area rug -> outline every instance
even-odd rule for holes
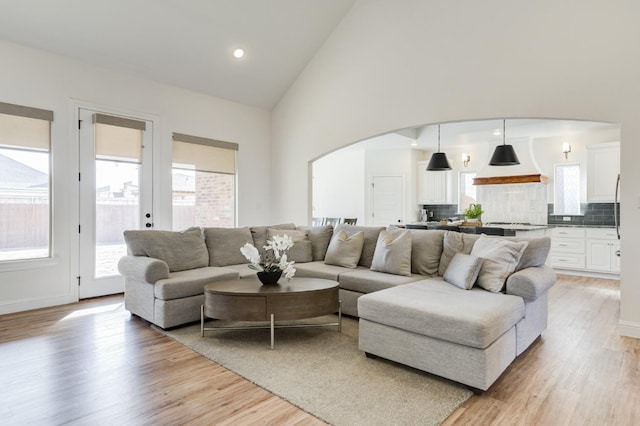
[[[168,331],[160,330],[175,340],[265,389],[285,399],[304,410],[333,425],[436,425],[442,423],[454,410],[471,396],[472,392],[458,384],[383,359],[369,359],[358,348],[358,321],[347,316],[343,321],[342,332],[338,332],[336,327],[316,328],[288,328],[275,330],[275,349],[270,350],[269,329],[245,330],[225,330],[207,331],[204,338],[200,337],[200,324]],[[318,318],[319,322],[336,322],[336,316]]]

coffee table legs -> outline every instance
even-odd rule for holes
[[[274,331],[275,325],[274,314],[270,314],[270,331],[271,347],[272,351],[274,348]]]
[[[245,330],[257,328],[270,328],[270,347],[273,351],[275,340],[275,328],[292,328],[315,327],[337,326],[338,332],[342,332],[342,300],[339,301],[338,316],[338,323],[308,324],[275,325],[275,318],[274,314],[270,314],[270,323],[268,327],[260,326],[251,326],[229,327],[225,326],[219,327],[204,327],[205,320],[204,305],[201,305],[201,319],[200,323],[201,333],[201,337],[204,337],[204,332],[207,331],[224,329],[231,330]]]

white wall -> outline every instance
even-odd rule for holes
[[[323,157],[313,162],[313,206],[312,211],[313,217],[357,218],[357,223],[362,224],[365,220],[365,153],[363,147],[347,147]]]
[[[429,123],[502,117],[583,119],[621,123],[622,223],[636,223],[640,193],[640,169],[635,164],[640,154],[640,111],[639,58],[636,41],[640,39],[640,3],[621,0],[585,2],[579,0],[522,2],[503,0],[443,2],[426,2],[406,0],[358,1],[273,111],[273,186],[280,189],[274,203],[276,219],[300,221],[308,217],[309,182],[305,180],[308,161],[336,148],[397,129]],[[640,253],[640,229],[629,229],[622,240],[621,331],[640,337],[640,287],[632,277],[640,275],[640,264],[634,261],[634,253]],[[286,197],[292,191],[301,197]]]
[[[266,223],[270,218],[270,202],[272,191],[270,183],[270,116],[269,112],[95,67],[62,57],[0,41],[0,101],[10,103],[54,110],[54,120],[52,124],[53,182],[53,259],[43,261],[11,262],[0,266],[0,313],[4,313],[74,301],[77,297],[77,257],[78,194],[77,179],[78,168],[77,123],[73,123],[72,99],[79,100],[122,111],[152,115],[159,119],[160,128],[154,130],[159,156],[159,164],[154,164],[156,205],[155,220],[156,228],[167,229],[171,228],[171,133],[177,132],[234,142],[240,145],[238,156],[238,217],[241,225]]]

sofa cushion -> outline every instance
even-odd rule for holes
[[[449,284],[439,277],[428,278],[428,279],[395,287],[364,295],[358,299],[358,313],[361,318],[445,341],[482,349],[487,347],[524,317],[525,309],[522,297],[489,292],[476,288],[466,291]]]
[[[329,245],[325,258],[325,263],[329,265],[341,266],[348,268],[356,268],[362,252],[365,237],[363,232],[358,232],[350,236],[349,237],[345,231],[341,230],[335,233]]]
[[[334,235],[341,230],[344,230],[349,237],[360,231],[364,233],[364,242],[361,256],[358,264],[369,268],[371,265],[378,237],[380,231],[386,229],[383,227],[374,227],[339,224],[334,231]]]
[[[175,272],[170,274],[169,278],[158,280],[154,286],[154,294],[157,299],[168,300],[177,299],[202,294],[204,293],[204,286],[209,283],[216,281],[228,280],[235,279],[239,277],[238,271],[228,268],[212,267],[203,267],[197,269]]]
[[[313,261],[312,244],[308,237],[309,231],[297,230],[284,230],[268,227],[267,237],[269,241],[275,236],[282,236],[286,235],[290,237],[294,244],[289,250],[287,258],[289,260],[298,263],[304,263]]]
[[[296,229],[309,231],[309,239],[312,245],[313,261],[317,261],[324,260],[329,244],[333,234],[333,227],[329,225],[327,226],[300,226]]]
[[[425,276],[419,275],[404,276],[378,272],[364,269],[342,273],[338,278],[340,284],[340,288],[362,293],[368,293],[384,289],[425,279]]]
[[[209,227],[204,229],[205,240],[209,255],[209,266],[224,266],[237,264],[250,263],[244,256],[239,250],[247,243],[254,244],[249,227],[229,228]]]
[[[406,230],[394,235],[386,230],[382,230],[379,235],[370,270],[405,276],[411,276],[411,252],[412,248],[411,233]]]
[[[476,281],[484,260],[479,257],[462,253],[457,253],[453,258],[449,264],[443,278],[447,282],[465,290],[471,289]]]
[[[181,232],[154,230],[130,230],[124,231],[124,238],[127,245],[127,249],[130,254],[136,256],[145,256],[163,260],[168,266],[170,272],[175,272],[208,266],[209,256],[200,228],[194,227]]]
[[[411,269],[412,273],[428,276],[433,276],[437,275],[443,249],[443,241],[446,231],[441,230],[410,229],[412,242],[411,257]],[[405,230],[394,226],[389,226],[386,230],[394,234],[397,234]]]
[[[282,229],[295,230],[295,224],[291,223],[286,224],[281,224],[266,226],[258,226],[250,227],[251,234],[253,239],[253,244],[258,250],[261,256],[263,256],[265,251],[264,247],[268,238],[267,234],[269,227],[278,229]]]
[[[501,292],[509,275],[513,273],[522,255],[528,244],[528,241],[514,241],[499,237],[489,237],[483,234],[476,242],[473,247],[471,254],[483,259],[482,266],[477,281],[477,285],[491,292]]]
[[[348,268],[340,266],[325,264],[324,261],[316,261],[312,262],[300,264],[295,264],[296,272],[295,277],[303,277],[327,279],[338,281],[340,276],[344,273],[349,272],[353,272],[354,268]],[[367,270],[363,267],[359,266],[354,270]]]
[[[480,236],[479,235],[462,233],[454,231],[446,231],[443,240],[443,250],[438,269],[438,275],[443,276],[452,258],[458,253],[470,254],[474,244]]]

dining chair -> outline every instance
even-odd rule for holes
[[[358,218],[343,218],[342,223],[345,224],[352,225],[356,225],[357,219]]]
[[[338,224],[340,223],[340,218],[336,218],[326,217],[325,216],[323,225],[325,226],[330,225],[334,227]]]
[[[312,226],[317,227],[315,226],[320,226],[324,225],[324,218],[318,217],[313,217],[312,220]]]

